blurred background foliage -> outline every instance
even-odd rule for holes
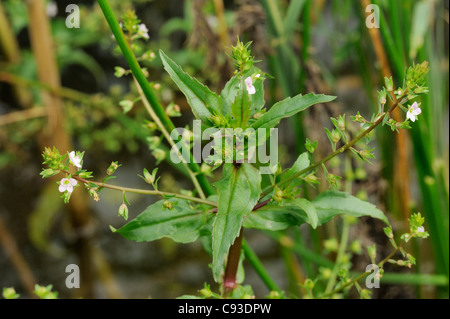
[[[164,71],[157,53],[161,48],[187,71],[218,93],[232,74],[232,66],[225,53],[238,37],[243,41],[252,41],[252,51],[263,70],[274,77],[267,82],[265,99],[268,105],[288,96],[311,92],[338,95],[336,102],[315,107],[280,126],[280,158],[285,168],[305,149],[305,138],[320,142],[314,156],[318,159],[329,153],[330,149],[323,126],[331,128],[330,118],[341,114],[370,116],[377,108],[377,89],[382,88],[384,76],[392,75],[399,87],[406,68],[414,62],[430,61],[429,93],[421,102],[423,113],[411,130],[394,134],[386,127],[378,129],[373,137],[377,158],[372,166],[349,157],[331,162],[328,169],[342,178],[337,186],[373,203],[386,213],[398,235],[406,229],[411,212],[419,211],[426,217],[430,238],[421,242],[412,242],[408,249],[418,260],[414,269],[388,268],[380,289],[373,289],[373,298],[448,298],[449,252],[448,143],[448,37],[449,9],[448,1],[427,0],[373,1],[380,9],[380,29],[367,29],[366,22],[368,0],[280,0],[142,0],[128,1],[110,0],[118,19],[126,10],[133,9],[149,30],[150,39],[133,48],[137,56],[154,51],[155,57],[140,62],[148,70],[148,78],[164,106],[173,102],[180,106],[182,116],[174,119],[176,126],[183,127],[192,122],[189,106]],[[138,94],[130,77],[114,77],[115,66],[127,68],[96,1],[76,1],[80,8],[80,29],[68,29],[65,24],[69,0],[42,1],[1,0],[0,5],[0,225],[0,287],[13,286],[25,296],[31,296],[35,283],[52,284],[62,297],[138,297],[171,298],[200,289],[204,282],[212,282],[208,266],[209,256],[196,244],[181,247],[168,240],[142,244],[128,242],[109,231],[109,225],[121,225],[116,211],[122,200],[120,194],[104,191],[98,204],[81,195],[64,207],[53,181],[46,185],[39,175],[43,147],[58,144],[65,148],[86,151],[84,166],[102,176],[112,160],[122,162],[117,181],[123,185],[145,187],[135,176],[145,168],[154,168],[156,161],[148,147],[154,133],[147,123],[145,110],[138,101],[130,112],[124,112],[119,103],[125,99],[134,100]],[[323,277],[336,258],[336,243],[342,242],[343,222],[340,218],[315,231],[307,227],[276,233],[249,232],[248,241],[278,284],[294,298],[305,294],[300,285],[307,278]],[[354,272],[364,271],[369,259],[363,247],[376,243],[381,259],[389,253],[389,244],[379,223],[365,218],[351,225],[347,260]],[[180,168],[163,161],[161,165],[161,189],[175,191],[191,187]],[[82,287],[74,293],[65,287],[65,266],[70,263],[81,265]],[[130,195],[130,218],[156,199]],[[268,291],[248,266],[246,283],[252,284],[257,297],[266,296]],[[328,186],[323,184],[305,189],[306,196],[313,196]],[[355,296],[350,290],[344,297]]]

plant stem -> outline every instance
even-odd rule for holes
[[[175,144],[169,133],[152,108],[142,90],[142,89],[137,82],[136,78],[134,78],[137,87],[143,103],[147,111],[152,119],[156,124],[159,128],[170,145],[172,149],[176,149]],[[201,186],[200,185],[195,175],[190,168],[186,160],[182,155],[178,149],[176,153],[179,158],[185,167],[187,172],[197,191],[201,199],[206,199],[206,197]]]
[[[340,287],[330,292],[324,294],[321,298],[322,299],[326,298],[333,295],[334,294],[338,293],[347,287],[351,286],[352,285],[361,279],[371,274],[373,272],[369,271],[361,274],[349,282],[346,283]],[[378,262],[378,267],[381,269],[386,262],[392,257],[402,248],[405,243],[404,241],[394,250],[385,258],[379,263]]]
[[[160,120],[163,126],[169,131],[173,131],[175,127],[173,123],[167,115],[164,109],[156,97],[140,67],[135,56],[132,51],[121,29],[107,0],[97,0],[105,17],[128,64],[133,75],[141,88],[143,93],[157,116]],[[195,177],[207,196],[211,195],[215,192],[206,178],[202,173],[195,176]],[[192,159],[192,154],[190,154],[189,166],[193,172],[198,173],[200,172],[200,168]]]
[[[372,131],[380,124],[386,116],[390,115],[397,106],[402,103],[402,101],[407,95],[406,91],[403,96],[398,100],[391,92],[392,97],[395,102],[388,111],[384,113],[367,129],[352,140],[318,162],[310,165],[310,166],[275,184],[268,187],[263,193],[260,198],[264,198],[268,194],[276,187],[282,186],[292,181],[302,175],[306,173],[323,164],[331,159],[347,150]]]
[[[185,199],[190,201],[208,205],[215,207],[218,205],[216,203],[203,199],[195,197],[179,194],[177,193],[165,192],[154,190],[148,190],[132,188],[122,187],[88,180],[75,175],[71,177],[83,183],[90,184],[94,184],[99,187],[111,189],[120,191],[124,192],[149,195],[169,196],[176,197],[181,199]]]
[[[241,228],[240,234],[235,240],[233,244],[230,248],[228,252],[227,262],[226,265],[223,282],[224,295],[227,296],[237,287],[236,280],[236,276],[238,268],[241,252],[242,243],[243,239],[243,228]]]
[[[342,219],[343,221],[341,238],[340,243],[337,254],[336,261],[332,270],[332,272],[327,284],[325,292],[330,292],[333,288],[335,284],[339,269],[341,267],[342,259],[345,254],[345,251],[347,247],[349,239],[350,225],[347,217],[343,216]],[[346,172],[352,169],[350,153],[346,153],[345,161],[344,163],[345,167],[344,169]],[[346,178],[345,183],[345,191],[351,194],[353,178]]]
[[[252,265],[254,269],[267,287],[270,291],[274,291],[281,292],[280,288],[277,285],[272,279],[257,256],[248,244],[246,240],[244,239],[243,238],[242,244],[242,248],[247,259]]]
[[[31,108],[26,110],[13,112],[0,116],[0,126],[6,125],[17,122],[22,121],[26,121],[35,118],[42,117],[46,117],[47,115],[47,110],[43,107],[34,107],[36,108]]]
[[[167,130],[172,131],[175,127],[162,108],[146,79],[135,57],[127,43],[120,27],[113,13],[111,8],[106,0],[97,0],[108,23],[131,70],[148,101],[158,117]],[[196,177],[204,192],[208,196],[214,194],[214,190],[206,177],[202,174],[198,174]],[[195,162],[191,160],[189,166],[193,172],[198,173],[200,172],[200,168]],[[201,201],[206,204],[216,207],[218,204],[196,198],[195,201]],[[134,191],[134,189],[126,189],[115,187],[111,189],[118,189],[124,191]],[[143,190],[136,190],[142,193]],[[148,194],[149,194],[149,191],[143,191]],[[252,248],[247,247],[249,251]],[[152,193],[158,195],[163,195],[161,194]],[[190,154],[191,158],[192,160],[192,154]],[[104,184],[103,187],[107,187]]]
[[[341,265],[341,262],[345,252],[348,242],[350,226],[348,220],[345,218],[343,218],[343,225],[340,244],[338,250],[335,264],[334,265],[330,278],[328,281],[325,292],[329,293],[335,285],[338,272]]]

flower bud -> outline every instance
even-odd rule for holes
[[[337,143],[341,139],[341,135],[340,135],[339,131],[333,129],[333,131],[331,133],[331,139],[333,143]]]
[[[124,75],[126,74],[126,70],[123,68],[119,66],[116,66],[115,69],[115,74],[114,72],[115,77],[120,78]]]
[[[318,184],[318,178],[313,174],[315,173],[313,173],[309,174],[309,175],[305,177],[305,181],[310,184]]]
[[[304,285],[307,288],[305,289],[311,290],[313,289],[315,285],[313,281],[312,280],[308,278],[308,279],[305,280]]]
[[[264,114],[263,112],[258,112],[254,114],[253,117],[254,119],[258,119],[262,117]]]
[[[163,202],[163,207],[164,207],[170,210],[173,209],[173,203],[167,200]]]
[[[281,202],[283,198],[284,193],[283,192],[281,189],[277,189],[274,194],[273,197],[273,199],[277,202]]]
[[[124,218],[126,221],[128,218],[128,208],[126,204],[125,203],[121,203],[123,204],[119,207],[118,216],[120,216]]]
[[[387,101],[386,98],[386,92],[387,91],[383,90],[379,92],[378,91],[378,95],[379,101],[381,105],[385,105]]]
[[[149,121],[144,125],[144,126],[152,131],[156,130],[158,128],[156,123]]]
[[[211,176],[211,172],[212,170],[211,166],[207,165],[209,164],[203,163],[202,164],[200,168],[200,172],[207,176]]]
[[[123,100],[119,102],[119,105],[122,107],[123,113],[128,113],[133,108],[134,104],[134,102],[129,100]]]
[[[334,252],[338,250],[339,245],[336,239],[335,238],[332,238],[325,240],[324,243],[325,250],[332,252]]]
[[[155,176],[152,175],[154,174],[150,174],[147,169],[144,168],[143,171],[144,176],[144,180],[149,184],[153,184],[155,181]]]
[[[339,116],[338,121],[338,128],[343,132],[345,131],[346,127],[345,121],[345,117]]]
[[[114,174],[118,167],[122,165],[117,164],[119,163],[117,162],[112,162],[107,170],[107,175],[111,175]]]
[[[155,158],[156,158],[157,162],[160,162],[165,159],[166,155],[165,151],[161,149],[155,149],[152,153]]]
[[[394,238],[393,233],[391,227],[387,227],[383,228],[383,229],[387,237],[391,239]]]
[[[7,288],[3,288],[3,294],[2,292],[3,298],[8,299],[17,299],[20,295],[16,293],[15,289],[11,287]]]
[[[209,286],[208,286],[204,288],[199,291],[201,295],[205,297],[206,298],[210,298],[212,296],[212,292]]]
[[[388,92],[392,92],[393,90],[393,81],[392,77],[389,78],[385,77],[385,85]]]
[[[320,267],[319,272],[320,270],[321,275],[324,279],[328,279],[330,278],[332,274],[332,270],[329,268],[324,267]]]

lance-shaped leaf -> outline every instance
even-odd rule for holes
[[[172,79],[186,97],[189,104],[196,118],[201,120],[205,124],[209,124],[212,116],[218,114],[222,114],[222,102],[218,95],[202,84],[200,82],[183,71],[181,67],[172,60],[160,49],[160,55],[165,69],[169,74]]]
[[[303,111],[311,106],[315,104],[328,102],[332,101],[337,97],[333,96],[323,95],[324,94],[318,95],[311,93],[305,95],[300,94],[292,98],[287,98],[275,104],[261,117],[255,122],[251,125],[254,129],[261,128],[271,128],[276,127],[283,118],[291,117],[297,113]]]
[[[233,128],[237,128],[239,127],[244,128],[247,124],[250,115],[250,111],[251,101],[244,82],[241,80],[241,86],[235,98],[235,100],[232,106],[232,115],[234,119],[233,124]]]
[[[340,215],[350,215],[356,217],[368,216],[379,219],[389,225],[389,222],[383,212],[370,203],[362,201],[357,198],[346,193],[335,191],[326,191],[310,202],[315,208],[317,215],[317,226],[323,225],[329,221],[334,217]],[[278,204],[271,203],[253,212],[245,217],[243,226],[246,228],[252,228],[275,231],[285,229],[307,223],[311,223],[310,218],[305,211],[304,207],[290,203],[286,203],[282,206]]]
[[[389,221],[382,211],[380,210],[374,205],[370,203],[359,199],[347,193],[336,191],[326,191],[316,197],[312,202],[316,209],[319,217],[319,223],[322,224],[327,222],[337,215],[341,214],[345,214],[357,217],[368,216],[379,219],[389,225]]]
[[[244,216],[250,213],[258,201],[261,191],[261,177],[259,171],[250,164],[244,162],[238,169],[232,164],[225,164],[223,170],[223,176],[221,180],[215,184],[219,192],[218,209],[213,226],[212,241],[213,265],[213,271],[214,279],[218,282],[220,281],[226,256],[229,249],[240,232]]]
[[[173,209],[165,208],[163,204],[165,200],[161,200],[147,207],[142,213],[125,225],[116,231],[126,238],[137,242],[150,241],[156,240],[164,237],[168,237],[179,243],[189,243],[197,240],[203,228],[211,217],[211,215],[205,215],[199,210],[191,208],[188,201],[182,199],[172,198],[168,200],[172,203]]]
[[[287,228],[301,225],[308,221],[308,217],[304,211],[298,206],[292,206],[284,207],[277,204],[269,204],[253,212],[244,218],[243,228],[253,228],[263,230],[269,230],[274,231],[287,229]]]

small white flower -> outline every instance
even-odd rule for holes
[[[144,38],[149,40],[148,29],[145,24],[139,24],[138,29],[139,27],[138,32],[138,34]]]
[[[425,231],[424,227],[422,226],[421,226],[417,228],[417,232],[420,233],[424,233]]]
[[[252,79],[251,77],[247,77],[245,80],[246,87],[248,92],[248,94],[252,95],[256,93],[256,90],[254,86],[253,85]]]
[[[80,157],[75,155],[75,151],[73,151],[69,153],[69,157],[70,161],[72,164],[80,169],[81,169],[81,159]]]
[[[77,186],[77,182],[75,179],[69,178],[71,179],[66,178],[62,178],[64,179],[61,179],[59,188],[57,189],[61,192],[63,192],[67,191],[72,194],[73,188],[76,184]]]
[[[416,119],[419,114],[421,114],[421,110],[417,102],[414,102],[408,110],[407,113],[407,119],[412,120],[410,121],[415,122]]]

